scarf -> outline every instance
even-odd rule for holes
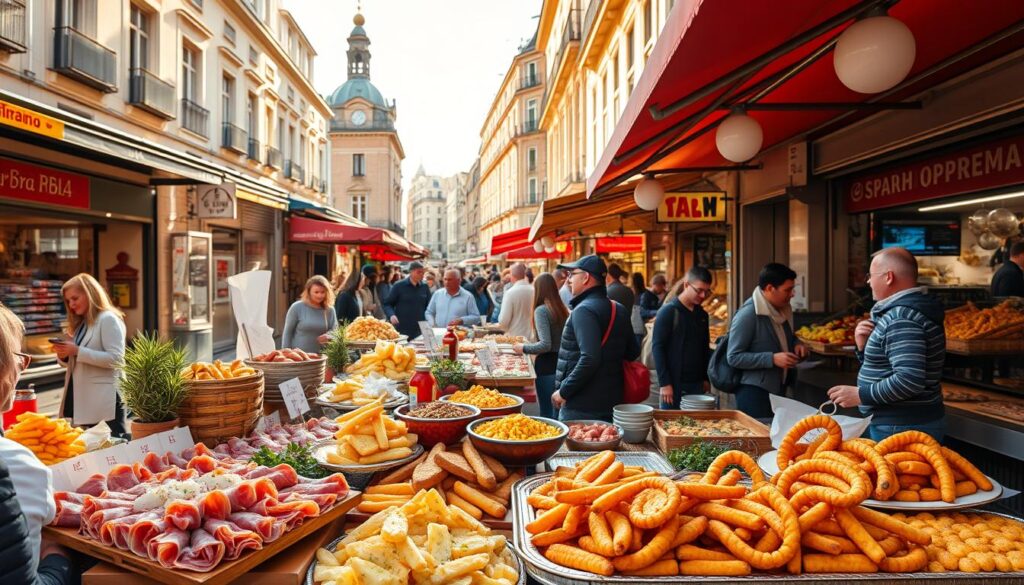
[[[787,305],[782,311],[778,309],[765,299],[759,286],[755,288],[751,296],[753,303],[756,315],[769,317],[772,324],[780,345],[781,351],[786,352],[791,351],[786,333],[783,325],[788,322],[792,329],[792,311],[791,307]],[[785,381],[788,369],[784,368],[782,372],[783,379]]]

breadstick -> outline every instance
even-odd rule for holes
[[[621,575],[630,576],[675,576],[679,574],[679,563],[673,559],[662,559],[643,569],[628,571],[623,571]]]
[[[705,576],[744,576],[751,574],[751,567],[748,563],[738,560],[687,560],[679,562],[679,571],[682,575]]]
[[[514,484],[523,477],[522,472],[514,472],[506,477],[498,486],[493,495],[494,495],[507,503],[510,499],[511,493],[513,485]]]
[[[843,509],[835,509],[834,514],[836,520],[847,535],[873,563],[877,564],[885,558],[886,554],[879,545],[867,532],[863,527],[860,522],[849,510]]]
[[[615,461],[615,455],[613,451],[602,451],[591,463],[586,466],[577,474],[576,479],[583,482],[591,483]]]
[[[463,456],[476,474],[476,483],[488,490],[494,490],[497,486],[497,480],[494,473],[482,458],[480,454],[470,441],[467,440],[462,443]]]
[[[477,520],[481,520],[483,517],[483,511],[479,508],[468,502],[464,499],[454,493],[447,493],[447,504],[457,506]]]
[[[854,516],[862,522],[872,525],[902,537],[910,542],[924,546],[930,545],[932,540],[931,535],[920,530],[889,515],[859,506],[850,509]]]
[[[675,550],[676,559],[683,561],[692,560],[724,561],[738,560],[731,553],[712,550],[700,547],[690,544],[684,544],[679,546]]]
[[[615,461],[605,469],[593,482],[594,485],[604,485],[616,482],[620,479],[624,470],[624,464],[620,461]]]
[[[710,520],[708,530],[736,557],[759,569],[774,569],[787,564],[799,550],[801,533],[798,516],[789,502],[774,486],[767,485],[759,490],[779,519],[765,518],[765,522],[775,531],[783,535],[783,541],[778,549],[770,553],[756,550],[736,536],[729,526],[719,520]]]
[[[549,560],[560,565],[605,576],[611,576],[616,571],[611,561],[603,557],[569,545],[561,544],[553,544],[544,551],[544,556]]]
[[[956,495],[959,497],[973,494],[978,491],[978,486],[974,481],[968,480],[956,482]]]
[[[481,457],[485,463],[491,470],[499,482],[504,481],[510,474],[507,468],[502,464],[500,462],[489,456],[481,453]]]
[[[369,486],[365,489],[364,494],[377,494],[404,495],[413,496],[414,494],[411,483],[405,482],[406,483],[383,484]]]
[[[572,507],[567,514],[562,526],[567,532],[576,532],[578,527],[588,515],[589,507],[581,505],[577,505]]]
[[[364,513],[377,513],[392,507],[396,507],[402,502],[385,502],[377,501],[379,502],[362,501],[357,506],[357,510]]]
[[[679,528],[679,516],[673,516],[656,534],[650,541],[639,550],[630,554],[615,558],[612,562],[616,570],[621,571],[639,570],[652,564],[668,552]]]
[[[737,468],[733,467],[718,479],[716,485],[727,486],[735,486],[742,478],[742,474]]]
[[[425,452],[411,462],[404,465],[384,476],[377,484],[394,484],[407,481],[411,478],[413,473],[417,466],[425,460],[429,453]]]
[[[615,553],[611,527],[605,515],[599,514],[588,514],[588,526],[591,538],[594,544],[594,549],[588,548],[581,543],[581,547],[592,552],[595,552],[603,556],[608,557],[619,556]]]
[[[842,546],[837,542],[832,537],[813,532],[806,532],[802,534],[801,543],[804,547],[816,550],[827,554],[836,555],[844,552]],[[855,545],[851,552],[860,552]]]
[[[680,546],[694,541],[706,532],[708,520],[707,516],[698,516],[681,525],[672,544],[672,548],[674,549]]]
[[[706,516],[709,520],[712,519],[720,520],[732,526],[742,527],[754,531],[758,531],[764,528],[764,521],[756,515],[751,513],[729,507],[724,505],[711,502],[705,502],[693,508],[693,513],[696,515]]]
[[[476,506],[489,515],[495,518],[504,518],[507,512],[507,508],[495,502],[477,490],[458,480],[454,486],[454,492],[470,503]]]
[[[560,527],[553,530],[548,531],[535,535],[531,539],[531,543],[538,547],[549,546],[554,544],[566,542],[575,538],[580,534],[577,532],[569,532]]]
[[[879,567],[863,554],[842,554],[838,555],[806,554],[803,558],[803,570],[808,573],[876,573]]]
[[[548,510],[542,513],[533,521],[527,524],[525,528],[530,534],[538,534],[562,525],[567,514],[572,506],[569,504],[560,504],[555,507]]]
[[[925,476],[926,477],[932,475],[933,471],[932,467],[928,463],[915,461],[904,461],[897,464],[897,468],[898,472],[904,474]]]

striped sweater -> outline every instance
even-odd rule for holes
[[[858,354],[862,364],[857,377],[862,413],[873,415],[873,423],[903,425],[934,421],[944,416],[941,387],[942,372],[945,359],[944,313],[941,303],[922,288],[914,288],[897,294],[876,304],[870,313],[875,327],[862,353]]]

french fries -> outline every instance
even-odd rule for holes
[[[362,355],[359,360],[346,368],[346,373],[368,376],[373,372],[393,380],[407,380],[411,378],[418,360],[415,350],[411,347],[402,347],[393,342],[379,340],[373,351]]]
[[[212,380],[227,380],[249,376],[257,374],[254,368],[245,365],[239,358],[229,363],[222,362],[221,360],[216,360],[212,363],[206,362],[196,362],[182,370],[182,377],[187,380],[205,381]]]
[[[45,415],[33,412],[24,412],[16,417],[17,422],[5,431],[5,437],[22,445],[31,450],[40,461],[47,465],[52,465],[85,453],[85,447],[80,439],[83,429],[71,426],[66,419],[51,419]]]
[[[335,419],[341,425],[336,433],[336,447],[334,451],[328,451],[326,457],[329,463],[340,465],[369,465],[402,459],[413,454],[413,449],[419,440],[415,434],[410,434],[404,422],[394,420],[384,414],[383,397]]]

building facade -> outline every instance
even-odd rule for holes
[[[490,107],[481,130],[479,198],[480,216],[480,245],[484,251],[489,248],[491,239],[496,235],[530,225],[547,193],[546,178],[547,145],[540,123],[540,115],[547,77],[543,52],[537,49],[535,37],[523,47],[513,60]]]
[[[439,260],[445,258],[447,251],[447,198],[449,179],[438,176],[426,174],[425,169],[420,165],[407,193],[408,209],[408,228],[407,237],[417,244],[431,251],[430,259]]]
[[[446,202],[446,221],[447,227],[445,256],[448,262],[454,264],[462,261],[468,257],[468,245],[467,241],[468,233],[467,217],[468,209],[468,191],[470,180],[469,172],[459,172],[443,181],[447,187]]]
[[[479,259],[482,254],[480,231],[481,222],[480,213],[480,162],[478,157],[468,172],[468,182],[466,190],[466,223],[467,227],[466,246],[466,259]]]
[[[0,124],[0,161],[5,171],[68,180],[70,196],[46,192],[43,179],[0,193],[0,207],[10,221],[2,237],[20,253],[2,260],[4,277],[43,280],[54,288],[78,271],[97,276],[125,312],[129,335],[145,329],[183,338],[196,356],[209,357],[215,344],[233,347],[237,332],[227,299],[227,277],[247,269],[289,265],[283,250],[285,213],[292,197],[323,205],[327,198],[327,104],[312,87],[314,50],[279,0],[171,0],[163,1],[68,0],[59,2],[6,2],[0,18],[0,99],[4,112],[19,112],[17,119],[43,119],[45,132],[12,123],[13,117]],[[194,254],[212,261],[212,273],[202,276],[174,269],[175,233],[202,232]],[[235,205],[220,219],[203,219],[198,187],[206,183],[234,189]],[[276,329],[283,321],[287,270],[276,270],[272,279],[267,322]],[[50,353],[43,340],[63,317],[55,301],[25,343],[34,354]]]
[[[370,80],[370,41],[363,26],[365,19],[361,13],[354,17],[354,26],[348,38],[349,48],[347,52],[348,79],[331,94],[327,100],[332,110],[329,134],[331,149],[332,196],[335,207],[372,226],[403,233],[402,214],[401,162],[405,155],[395,125],[397,111],[395,101],[388,102]]]

